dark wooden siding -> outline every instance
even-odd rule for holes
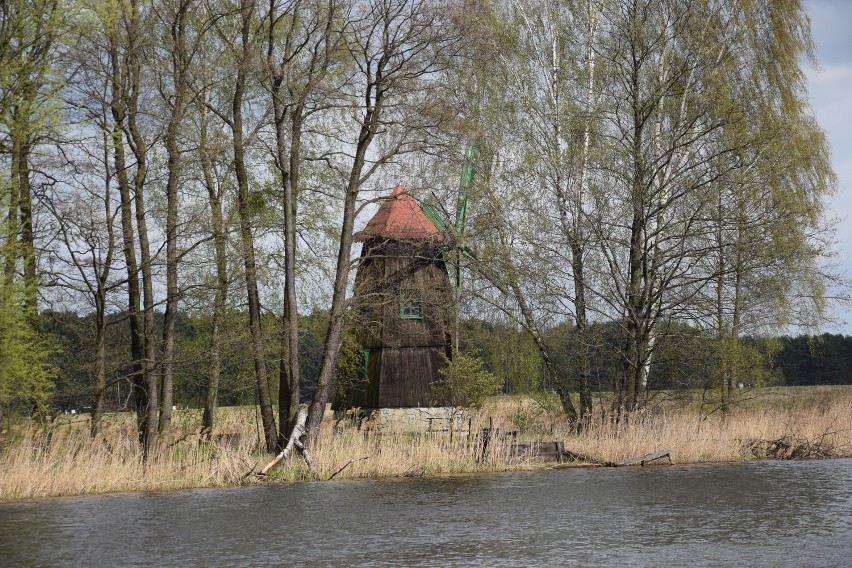
[[[376,239],[365,242],[355,284],[355,298],[353,303],[356,331],[360,344],[370,352],[363,384],[347,391],[344,401],[339,401],[336,406],[347,405],[365,408],[426,406],[430,404],[430,384],[440,377],[438,371],[444,364],[441,355],[449,353],[454,321],[453,294],[445,264],[435,243],[424,241],[380,241]],[[405,319],[400,315],[399,290],[416,291],[422,301],[423,319]]]
[[[432,403],[430,388],[434,379],[438,377],[438,371],[443,365],[442,353],[444,347],[389,348],[382,348],[382,359],[378,406],[382,408],[428,406]]]
[[[444,262],[436,255],[432,246],[392,243],[385,248],[387,256],[384,261],[386,299],[382,321],[382,345],[390,347],[442,347],[451,333],[453,306],[452,291]],[[417,291],[423,305],[423,319],[419,320],[401,318],[398,292],[403,289]]]

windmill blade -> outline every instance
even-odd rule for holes
[[[481,143],[477,140],[469,140],[466,145],[464,162],[460,181],[459,200],[457,208],[456,228],[457,238],[460,242],[464,232],[468,206],[470,191],[475,180],[476,170],[475,165],[481,149]]]

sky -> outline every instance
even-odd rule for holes
[[[813,38],[815,42],[819,69],[810,68],[807,73],[810,102],[818,121],[826,132],[831,146],[833,167],[838,179],[837,191],[828,204],[827,210],[831,216],[838,219],[836,236],[839,270],[848,278],[852,279],[852,35],[849,28],[852,23],[852,0],[805,0],[805,5],[811,20]],[[841,321],[838,325],[827,326],[824,331],[852,335],[852,305],[834,310],[834,315]]]

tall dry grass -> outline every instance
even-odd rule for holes
[[[565,442],[566,449],[600,463],[615,463],[663,449],[670,449],[674,463],[728,462],[755,459],[750,442],[761,440],[784,440],[818,445],[829,455],[852,457],[852,386],[836,387],[799,387],[758,389],[739,393],[739,400],[724,414],[712,400],[703,400],[700,393],[692,393],[688,396],[662,397],[645,411],[634,413],[618,424],[601,417],[580,435],[564,430],[553,430],[554,420],[536,421],[538,417],[549,417],[554,413],[548,405],[532,400],[517,400],[511,403],[504,403],[496,414],[506,425],[528,423],[527,433],[536,431],[540,437],[552,433]],[[512,420],[516,416],[524,416],[523,408],[529,409],[533,419]]]
[[[256,443],[251,437],[239,435],[212,441],[179,430],[145,461],[137,440],[133,415],[125,412],[106,416],[102,434],[95,439],[89,436],[87,419],[63,416],[47,426],[29,424],[12,429],[11,439],[6,441],[0,459],[0,499],[16,499],[52,496],[148,490],[164,490],[208,486],[227,486],[237,484],[254,454]],[[230,417],[231,426],[240,421]]]
[[[203,438],[193,426],[201,417],[191,410],[175,413],[182,423],[145,461],[136,438],[133,416],[128,413],[108,415],[101,435],[94,439],[89,436],[87,418],[63,416],[47,426],[27,424],[13,428],[0,453],[0,500],[115,492],[171,490],[198,487],[221,487],[265,482],[250,473],[259,471],[272,457],[265,453],[253,408],[227,408],[221,410],[217,433],[210,440]],[[370,478],[433,475],[451,473],[496,471],[524,467],[511,463],[504,448],[494,448],[483,455],[481,437],[462,434],[360,431],[355,428],[335,428],[331,420],[326,420],[319,442],[311,453],[318,470],[313,474],[298,456],[271,471],[269,480],[292,481],[337,478]]]
[[[508,444],[513,440],[562,440],[570,451],[596,463],[616,462],[665,448],[670,449],[674,463],[722,462],[755,459],[750,440],[814,440],[837,456],[852,456],[852,388],[814,388],[807,389],[765,390],[753,398],[746,397],[727,414],[716,412],[697,397],[659,402],[617,426],[603,419],[578,435],[569,431],[555,400],[549,397],[524,398],[501,397],[490,402],[473,422],[471,432],[424,433],[360,430],[327,422],[312,455],[318,471],[313,475],[298,456],[272,470],[270,479],[284,481],[317,479],[374,478],[486,472],[533,468],[541,465],[511,459]],[[247,473],[258,470],[271,458],[264,452],[253,408],[227,408],[221,410],[216,435],[208,441],[197,434],[198,412],[178,411],[175,432],[145,461],[136,440],[132,414],[109,414],[101,435],[94,439],[89,436],[87,418],[63,416],[47,426],[21,423],[6,430],[0,455],[0,499],[22,499],[66,495],[229,486],[266,482]],[[490,427],[504,433],[515,432],[517,437],[496,438],[484,453],[480,429]]]

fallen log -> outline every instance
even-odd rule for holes
[[[307,417],[307,408],[302,408],[298,414],[297,421],[290,436],[288,443],[284,450],[280,453],[257,474],[259,476],[266,476],[269,470],[282,460],[289,457],[294,447],[301,453],[311,472],[316,475],[316,468],[307,449],[304,446],[301,438],[305,433],[305,425]]]
[[[663,458],[668,458],[669,465],[672,463],[671,456],[671,449],[665,449],[659,451],[647,454],[637,457],[629,459],[616,463],[615,466],[624,466],[637,464],[637,463],[643,466],[647,463],[653,462]]]

